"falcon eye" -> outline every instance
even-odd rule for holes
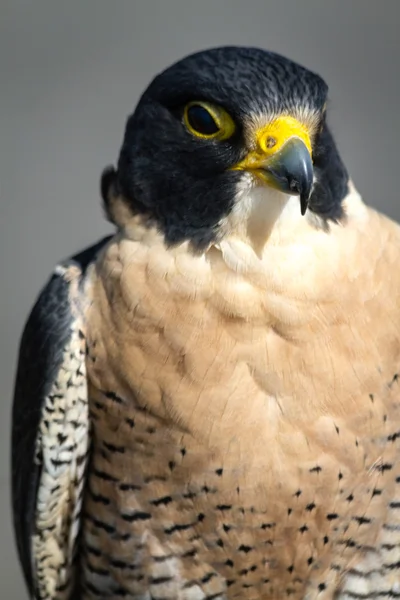
[[[191,134],[204,139],[216,139],[221,140],[226,139],[232,135],[235,130],[235,125],[229,114],[221,107],[205,102],[191,102],[185,107],[184,114],[184,123],[186,127]]]
[[[187,110],[187,120],[190,127],[196,132],[206,136],[212,136],[216,134],[219,130],[218,126],[210,112],[202,106],[198,105],[191,105]]]
[[[215,118],[208,109],[200,104],[191,104],[186,107],[186,120],[187,124],[193,133],[208,137],[214,137],[219,131],[219,126]]]

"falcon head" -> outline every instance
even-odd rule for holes
[[[168,244],[189,241],[200,250],[232,233],[246,237],[251,230],[267,229],[286,211],[295,207],[299,218],[319,218],[319,222],[339,221],[343,215],[342,201],[348,192],[348,176],[326,123],[327,85],[321,77],[282,56],[261,49],[241,47],[221,47],[193,54],[172,65],[153,80],[142,96],[134,112],[128,119],[117,168],[107,168],[102,177],[102,194],[107,209],[111,197],[123,198],[132,213],[145,215],[162,231]]]

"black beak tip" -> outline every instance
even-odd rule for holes
[[[301,194],[300,197],[300,201],[301,215],[304,216],[307,210],[308,206],[308,195]]]
[[[308,206],[309,198],[311,193],[312,181],[312,173],[305,182],[304,180],[302,185],[299,181],[292,179],[288,178],[288,186],[291,192],[298,195],[300,199],[301,216],[304,216],[307,210]]]

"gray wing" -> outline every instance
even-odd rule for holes
[[[20,562],[31,597],[40,600],[70,598],[72,586],[86,465],[89,452],[89,419],[85,359],[86,353],[84,325],[79,306],[84,298],[83,282],[86,270],[110,238],[105,239],[57,267],[40,294],[27,320],[20,344],[12,414],[12,501],[15,535]]]

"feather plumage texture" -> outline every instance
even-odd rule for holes
[[[100,185],[106,214],[118,232],[65,264],[47,284],[28,321],[21,345],[13,417],[13,496],[16,537],[28,587],[35,600],[73,600],[84,600],[125,598],[129,600],[276,600],[285,596],[297,600],[358,600],[400,596],[400,440],[399,389],[400,325],[398,269],[400,226],[365,206],[350,180],[326,122],[327,85],[320,77],[289,60],[259,49],[227,47],[189,55],[153,79],[127,123],[117,166],[105,170]],[[229,139],[206,139],[185,126],[185,105],[205,98],[229,113],[235,131]]]
[[[75,584],[76,556],[79,535],[81,511],[89,449],[89,410],[87,386],[85,329],[84,317],[85,291],[84,277],[87,267],[108,238],[58,266],[38,297],[25,326],[21,342],[13,406],[12,461],[12,483],[14,522],[18,550],[29,592],[33,598],[43,600],[62,600],[70,597]]]
[[[365,589],[370,597],[391,588],[393,566],[400,558],[398,542],[399,454],[398,374],[400,343],[399,287],[395,276],[400,236],[399,226],[364,206],[354,188],[347,199],[347,226],[333,225],[329,234],[304,222],[294,237],[289,228],[272,235],[260,260],[241,239],[226,240],[203,256],[192,255],[186,244],[167,250],[158,232],[142,227],[138,217],[110,243],[93,277],[88,322],[90,404],[94,430],[94,450],[85,509],[83,566],[88,598],[98,598],[105,589],[111,597],[156,598],[334,598],[350,598]]]

